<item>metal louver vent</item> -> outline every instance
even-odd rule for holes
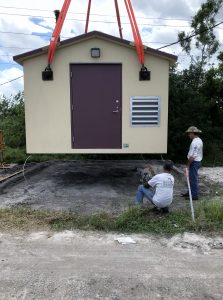
[[[138,96],[136,97],[132,97],[130,98],[131,102],[131,114],[130,121],[132,126],[158,126],[160,122],[160,97],[154,96],[142,97]]]

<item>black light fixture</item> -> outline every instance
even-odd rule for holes
[[[45,81],[49,81],[53,80],[53,72],[49,64],[42,73],[42,80]]]
[[[91,57],[94,58],[99,58],[100,56],[100,48],[91,48]]]
[[[139,73],[139,80],[142,81],[150,80],[150,71],[144,66],[143,65]]]

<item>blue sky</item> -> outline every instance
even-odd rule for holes
[[[49,44],[50,37],[55,24],[55,20],[53,10],[62,8],[63,0],[40,0],[36,1],[20,0],[0,0],[0,84],[23,75],[22,67],[15,63],[12,59],[13,55],[17,55]],[[142,38],[144,44],[153,48],[157,48],[176,41],[178,38],[178,32],[182,30],[189,31],[191,19],[200,7],[204,0],[175,0],[171,1],[167,0],[132,0],[132,2]],[[94,30],[98,30],[115,36],[119,36],[115,15],[114,0],[94,0],[92,3],[89,31]],[[88,0],[72,1],[61,34],[62,39],[69,38],[84,33],[85,22]],[[123,0],[119,0],[120,11],[122,23],[123,35],[125,39],[133,40],[130,26]],[[8,84],[0,86],[0,95],[4,94],[8,96],[14,94],[23,89],[23,79],[21,78]],[[181,50],[179,44],[162,50],[179,56],[179,64],[182,66],[187,63],[188,58]],[[223,41],[223,26],[215,31],[222,44]],[[219,18],[223,15],[221,10]]]

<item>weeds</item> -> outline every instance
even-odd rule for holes
[[[54,231],[79,229],[84,230],[94,230],[120,232],[131,232],[170,235],[187,231],[194,232],[222,232],[223,228],[223,202],[209,200],[201,203],[195,211],[195,223],[192,222],[190,212],[179,211],[164,215],[154,212],[148,209],[143,210],[135,206],[131,206],[124,212],[118,215],[109,214],[104,212],[92,215],[81,215],[76,213],[36,211],[26,208],[0,209],[0,231],[21,230],[29,231],[32,230],[56,230]]]
[[[222,230],[223,228],[223,202],[218,200],[213,200],[211,201],[205,201],[197,208],[196,215],[196,229],[199,231],[215,231]]]

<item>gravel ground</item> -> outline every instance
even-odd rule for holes
[[[223,167],[203,167],[199,172],[199,174],[203,177],[208,181],[211,181],[215,183],[223,184]]]
[[[62,300],[71,300],[75,299],[84,300],[102,299],[107,300],[156,300],[160,299],[171,300],[204,300],[221,300],[223,293],[223,243],[223,239],[219,237],[211,238],[193,234],[176,235],[170,239],[141,235],[133,235],[129,236],[137,243],[123,245],[114,240],[124,235],[104,234],[93,232],[66,231],[61,233],[39,232],[34,232],[28,235],[0,234],[0,300],[7,300],[17,299],[22,300]]]
[[[221,300],[223,293],[223,237],[209,237],[188,233],[176,235],[170,238],[141,235],[104,234],[95,232],[64,231],[59,233],[47,232],[16,233],[0,233],[0,300],[92,300],[96,299],[111,300],[192,300]],[[60,161],[34,165],[26,170],[25,177],[19,176],[0,185],[0,207],[27,206],[36,209],[61,210],[73,210],[82,213],[94,213],[100,210],[111,212],[120,212],[128,207],[128,203],[133,201],[137,185],[139,181],[139,171],[146,167],[145,161],[116,161],[79,162],[75,161],[65,162]],[[222,168],[202,168],[200,182],[202,197],[213,196],[217,192],[222,193],[221,181],[222,175]],[[185,178],[181,175],[174,173],[176,181],[172,209],[190,209],[188,202],[179,197],[180,193],[186,188]],[[120,237],[130,237],[137,243],[124,245],[120,244],[115,240]],[[161,162],[156,161],[152,164],[157,172],[161,171]]]

